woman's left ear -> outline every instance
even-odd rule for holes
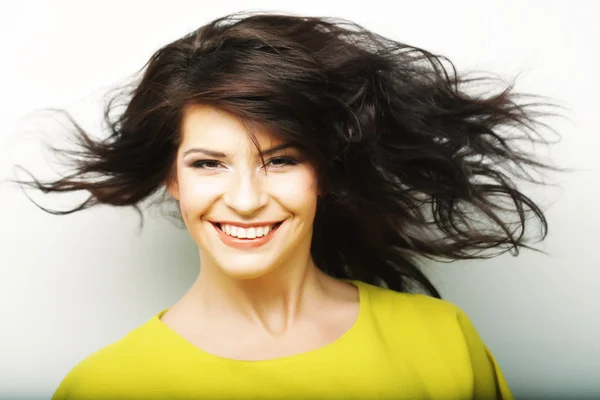
[[[323,187],[323,184],[320,182],[318,182],[317,185],[317,197],[320,198],[324,196],[326,191]]]

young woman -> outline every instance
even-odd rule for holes
[[[231,15],[213,22],[158,50],[150,59],[123,112],[113,119],[110,102],[106,115],[111,135],[98,141],[77,128],[81,151],[68,152],[77,167],[72,174],[53,182],[21,182],[47,192],[87,190],[91,197],[70,213],[100,204],[135,206],[161,192],[177,202],[182,219],[200,250],[200,273],[188,292],[177,302],[119,340],[89,356],[70,371],[56,391],[53,399],[225,399],[233,398],[374,399],[511,399],[511,394],[500,369],[465,313],[443,299],[419,268],[420,258],[449,260],[486,257],[527,246],[524,230],[531,213],[541,224],[543,237],[547,226],[542,210],[514,185],[533,167],[545,167],[513,142],[536,139],[535,104],[521,103],[510,87],[495,93],[468,95],[463,84],[479,82],[458,76],[450,62],[423,50],[384,38],[347,21],[279,15]]]

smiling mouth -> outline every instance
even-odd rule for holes
[[[281,225],[283,221],[271,225],[267,225],[251,227],[242,227],[233,225],[217,223],[212,223],[221,233],[232,239],[243,241],[256,241],[263,240],[272,235]]]

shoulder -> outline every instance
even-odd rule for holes
[[[469,317],[460,307],[448,301],[436,298],[423,294],[398,292],[364,283],[358,283],[364,296],[365,304],[365,313],[385,331],[398,335],[409,335],[413,336],[421,341],[428,340],[440,343],[453,344],[455,348],[457,343],[481,343],[481,340]]]
[[[156,350],[159,345],[160,337],[157,332],[158,313],[152,319],[127,333],[122,338],[99,349],[76,364],[61,381],[52,398],[54,400],[59,400],[75,398],[93,398],[97,396],[107,395],[107,383],[119,387],[121,380],[130,379],[134,370],[139,370],[141,365],[150,368],[160,361]]]
[[[422,376],[431,375],[431,379],[439,381],[442,374],[451,370],[450,379],[461,377],[471,386],[476,398],[493,398],[510,399],[512,396],[501,370],[494,357],[483,341],[474,325],[466,313],[458,306],[448,301],[421,294],[402,293],[358,282],[367,302],[366,313],[378,333],[379,338],[394,353],[410,359],[419,360],[412,367],[419,369]]]
[[[369,311],[373,313],[375,317],[396,319],[401,316],[402,321],[405,326],[407,321],[418,322],[455,323],[466,316],[463,310],[456,305],[448,301],[432,297],[424,294],[399,292],[361,282],[357,282],[361,289],[361,293],[365,293],[365,301],[368,303]]]

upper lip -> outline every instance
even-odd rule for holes
[[[264,222],[246,222],[224,221],[209,221],[214,224],[225,225],[229,225],[241,227],[246,228],[256,227],[267,226],[271,226],[278,223],[282,222],[281,219],[280,221]]]

